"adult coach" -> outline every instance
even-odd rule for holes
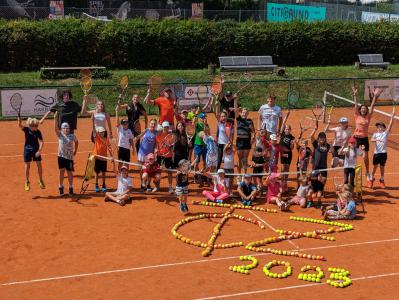
[[[134,137],[138,136],[140,133],[135,130],[134,125],[135,121],[139,120],[139,119],[142,115],[144,118],[145,123],[145,127],[140,130],[144,131],[148,124],[148,116],[146,111],[144,107],[140,102],[140,99],[138,94],[134,94],[132,97],[131,102],[124,104],[119,105],[120,108],[125,109],[126,109],[126,114],[128,118],[128,127],[132,132]],[[136,153],[138,153],[140,141],[138,138],[137,141],[135,145],[136,149]]]
[[[222,96],[219,100],[220,110],[219,108],[220,113],[224,111],[227,113],[227,117],[231,119],[235,120],[235,116],[234,101],[238,100],[237,99],[237,95],[235,93],[233,96],[232,92],[228,91],[227,91],[224,96]]]
[[[278,135],[280,132],[282,124],[282,111],[280,107],[275,104],[276,97],[274,95],[270,95],[267,99],[267,103],[261,106],[258,112],[259,114],[259,129],[266,130],[268,138],[272,134]]]
[[[159,110],[159,124],[161,124],[165,121],[169,123],[170,127],[170,129],[174,130],[174,123],[175,107],[176,101],[172,91],[170,88],[166,88],[162,93],[162,96],[159,97],[155,99],[154,100],[150,99],[150,88],[147,92],[147,94],[144,100],[146,104],[149,104],[158,106]]]
[[[77,128],[77,121],[78,113],[80,113],[84,110],[86,110],[87,101],[84,97],[83,102],[83,108],[76,102],[72,100],[72,93],[68,90],[63,90],[58,94],[62,101],[57,102],[56,104],[52,106],[48,112],[44,115],[40,121],[41,125],[51,112],[52,114],[58,113],[58,129],[61,129],[61,124],[66,123],[69,125],[71,135]]]
[[[373,91],[370,95],[371,103],[370,108],[364,104],[359,107],[358,102],[358,90],[356,87],[352,87],[352,90],[354,98],[354,105],[355,127],[354,136],[356,140],[356,147],[364,146],[364,162],[366,170],[367,185],[370,187],[372,186],[372,179],[369,172],[369,143],[368,132],[372,115],[373,113],[375,104],[378,98],[384,90],[375,87]]]

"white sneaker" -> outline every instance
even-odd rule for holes
[[[169,190],[169,194],[173,194],[174,192],[172,187],[170,185]]]
[[[152,190],[152,192],[155,192],[153,193],[158,192],[158,187],[155,186]]]

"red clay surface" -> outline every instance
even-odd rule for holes
[[[355,226],[355,230],[334,235],[337,240],[333,242],[310,239],[301,239],[269,245],[273,248],[302,250],[302,252],[325,256],[328,260],[324,262],[252,252],[243,247],[224,250],[215,250],[209,258],[201,257],[201,248],[185,244],[173,237],[170,230],[184,216],[179,212],[177,199],[162,193],[156,195],[134,194],[132,203],[123,207],[102,201],[102,196],[88,191],[80,204],[58,196],[57,144],[50,119],[41,128],[46,143],[43,158],[44,176],[47,187],[45,191],[37,187],[37,173],[34,164],[31,170],[31,192],[24,192],[24,168],[22,154],[23,133],[18,129],[16,122],[0,122],[0,160],[1,164],[0,179],[3,195],[0,207],[0,217],[2,228],[0,235],[0,299],[189,299],[218,297],[222,298],[259,299],[283,297],[287,299],[335,299],[339,298],[356,299],[395,299],[399,290],[399,263],[398,206],[399,186],[397,165],[399,161],[399,156],[396,150],[389,149],[385,190],[365,190],[364,197],[366,214],[361,214],[359,219],[347,222]],[[316,284],[297,280],[301,267],[308,264],[321,266],[326,274],[325,283],[329,275],[327,267],[338,267],[350,270],[353,285],[344,289],[338,289],[325,284]],[[313,208],[307,209],[294,208],[292,213],[269,214],[262,212],[254,213],[274,228],[303,231],[326,226],[289,221],[290,215],[320,218],[320,211]],[[263,231],[254,225],[234,220],[229,222],[223,227],[219,242],[241,241],[245,243],[276,235],[268,226]],[[89,119],[80,119],[78,124],[79,152],[76,157],[75,191],[79,191],[88,153],[91,149]],[[262,266],[274,259],[289,261],[293,266],[293,275],[285,279],[270,279],[263,274]],[[182,227],[180,232],[190,237],[207,241],[217,220],[201,220]],[[239,255],[252,255],[258,256],[259,266],[248,275],[237,274],[228,270],[229,265],[240,265]],[[298,121],[310,112],[305,111],[295,111],[289,119],[297,136]],[[189,205],[190,213],[221,211],[225,209]],[[200,200],[198,186],[190,185],[191,192],[189,200]],[[250,211],[238,210],[244,216],[256,218]],[[110,177],[107,182],[109,187],[116,187],[116,180]],[[139,183],[136,174],[133,181],[136,190]],[[262,207],[274,207],[261,203]],[[274,271],[283,271],[281,266]]]

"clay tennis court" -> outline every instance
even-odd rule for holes
[[[241,247],[229,249],[216,249],[207,259],[201,256],[202,249],[179,241],[171,233],[171,228],[184,217],[179,210],[177,197],[167,196],[165,192],[152,195],[135,193],[132,202],[124,207],[103,201],[102,194],[94,194],[91,186],[79,203],[58,195],[57,145],[52,120],[48,120],[40,127],[45,141],[43,160],[44,177],[47,188],[41,191],[37,185],[37,171],[33,164],[31,170],[31,192],[24,192],[23,133],[18,129],[16,121],[0,122],[0,177],[2,185],[0,252],[0,299],[209,299],[222,298],[259,299],[283,297],[287,299],[342,299],[395,299],[399,290],[399,237],[398,230],[399,164],[399,152],[389,147],[385,190],[371,190],[364,188],[363,196],[366,214],[360,213],[356,220],[342,222],[353,224],[355,230],[333,234],[337,241],[327,241],[304,238],[272,244],[271,248],[290,250],[325,256],[328,261],[319,261],[254,252]],[[256,211],[236,210],[238,214],[259,220],[265,224],[265,229],[237,220],[229,220],[218,239],[222,244],[241,241],[245,244],[277,235],[271,228],[304,231],[327,226],[290,221],[291,215],[321,219],[320,210],[312,208],[302,209],[295,205],[290,213],[269,213]],[[90,119],[79,119],[77,135],[80,143],[75,166],[75,192],[79,191],[88,154],[94,148],[90,140]],[[193,239],[208,240],[218,219],[204,219],[187,224],[180,229],[181,233]],[[265,264],[275,259],[289,261],[293,267],[293,275],[285,279],[273,279],[265,276],[262,269]],[[329,276],[328,267],[345,268],[351,272],[352,285],[343,289],[335,288],[325,283]],[[321,284],[297,280],[301,266],[316,265],[322,267],[326,275]],[[260,265],[245,275],[230,272],[228,266],[246,264],[238,259],[240,255],[256,255]],[[299,120],[311,112],[304,110],[292,111],[289,123],[293,125],[293,134],[298,136]],[[228,209],[189,205],[190,213],[194,215],[203,212],[222,212]],[[189,200],[202,200],[200,189],[192,183]],[[108,187],[116,189],[116,181],[109,172]],[[334,109],[334,117],[344,113],[351,117],[347,110]],[[136,192],[139,185],[137,174],[131,174]],[[261,200],[260,207],[275,208]],[[215,130],[215,119],[210,115],[211,128]],[[393,134],[399,134],[398,123],[394,127]],[[283,267],[275,267],[273,272],[283,272]]]

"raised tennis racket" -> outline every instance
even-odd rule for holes
[[[144,119],[140,117],[133,123],[133,130],[134,130],[133,134],[136,136],[141,134],[146,128],[145,120]]]
[[[290,87],[289,90],[287,97],[287,101],[288,107],[289,109],[297,107],[299,100],[300,96],[298,91]]]
[[[188,144],[190,144],[193,137],[194,137],[195,133],[195,125],[190,122],[186,124],[186,130],[187,140]]]
[[[154,95],[156,94],[158,96],[162,88],[162,83],[163,81],[161,76],[157,75],[154,75],[150,77],[148,81],[148,87],[150,91],[151,95],[155,96]]]
[[[392,103],[395,106],[399,104],[399,87],[395,87],[391,89]]]
[[[312,118],[310,117],[306,117],[300,121],[300,127],[302,131],[305,131],[312,127],[314,122]]]
[[[199,85],[201,86],[198,86],[196,94],[198,99],[201,100],[203,100],[209,98],[209,90],[208,86],[203,85]]]
[[[252,74],[248,72],[244,72],[240,77],[238,83],[238,89],[236,93],[237,94],[241,92],[245,89],[248,88],[252,81]]]
[[[80,72],[80,78],[82,79],[87,77],[91,77],[91,71],[88,69],[81,69]]]
[[[127,75],[123,75],[125,76],[122,76],[119,82],[117,87],[119,95],[118,96],[118,101],[120,101],[125,94],[125,92],[128,86],[129,80],[128,76]]]
[[[222,76],[218,75],[212,79],[211,88],[211,93],[215,95],[219,95],[222,90],[222,86],[223,80]]]
[[[338,174],[334,176],[333,181],[337,192],[338,191],[339,191],[342,187],[344,183],[344,179],[343,174]]]
[[[171,133],[167,135],[166,135],[160,144],[160,148],[158,152],[158,155],[164,157],[169,155],[169,154],[173,152],[173,147],[177,140],[177,138],[175,134]]]
[[[323,114],[324,110],[324,104],[322,102],[318,102],[314,104],[312,108],[312,111],[317,120],[321,120],[320,119]]]
[[[97,96],[93,94],[89,94],[88,96],[87,94],[87,104],[88,110],[94,110],[96,107],[96,105],[98,101],[99,100]]]
[[[82,90],[83,91],[85,96],[87,96],[92,86],[92,81],[91,77],[86,77],[82,78],[80,82]]]
[[[13,109],[17,114],[18,118],[20,118],[21,109],[23,101],[22,95],[19,93],[15,93],[11,96],[10,100],[10,104]]]

